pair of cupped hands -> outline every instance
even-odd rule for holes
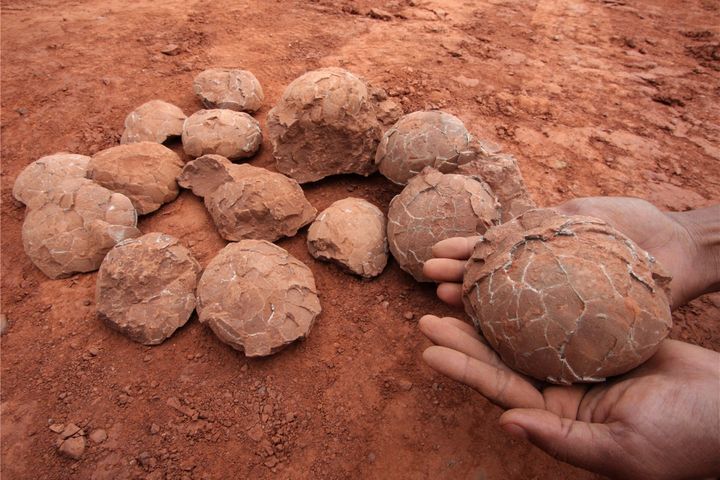
[[[637,479],[664,479],[699,478],[720,475],[720,353],[674,340],[665,340],[651,360],[628,373],[599,384],[563,386],[545,384],[511,370],[487,344],[473,326],[456,318],[427,315],[420,319],[419,328],[435,344],[424,351],[423,358],[432,369],[473,388],[506,411],[500,417],[500,426],[509,434],[529,441],[560,460],[613,477]],[[706,220],[717,222],[718,208],[693,213],[664,213],[651,204],[640,199],[599,197],[574,200],[555,208],[560,213],[600,218],[622,232],[655,257],[672,275],[672,305],[678,306],[703,293],[717,288],[718,264],[716,254],[704,245],[699,232]],[[479,237],[446,239],[433,247],[434,258],[425,263],[424,274],[439,283],[437,294],[442,301],[461,307],[461,283],[465,263]]]

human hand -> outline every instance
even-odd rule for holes
[[[603,220],[630,238],[642,248],[654,256],[673,278],[670,285],[673,309],[704,293],[720,288],[720,206],[687,212],[663,212],[648,202],[640,199],[621,197],[590,197],[571,200],[555,208],[561,214],[591,216]],[[438,242],[433,248],[434,258],[425,263],[424,270],[425,276],[440,282],[437,292],[439,299],[456,306],[461,306],[462,289],[460,284],[466,260],[472,253],[475,244],[481,237],[455,237]]]
[[[430,367],[449,377],[472,387],[496,404],[508,409],[500,418],[500,425],[510,434],[528,440],[560,460],[613,477],[640,479],[669,479],[720,475],[720,354],[695,346],[672,340],[664,341],[657,353],[646,363],[625,375],[600,384],[565,386],[545,385],[513,371],[503,363],[471,325],[454,318],[426,315],[420,319],[419,328],[435,344],[424,351],[423,357]]]

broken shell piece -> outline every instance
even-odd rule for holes
[[[366,176],[376,171],[373,158],[381,133],[375,110],[375,100],[370,96],[366,82],[348,71],[338,68],[325,68],[308,72],[292,82],[286,89],[277,105],[269,111],[267,123],[269,136],[273,146],[277,169],[302,183],[316,181],[330,175],[345,173],[356,173]]]
[[[140,231],[136,228],[137,214],[130,200],[122,194],[113,192],[89,180],[76,178],[63,181],[51,190],[33,198],[22,228],[22,240],[25,251],[35,265],[46,275],[51,278],[62,278],[78,272],[88,272],[98,269],[106,253],[117,243],[129,238],[140,236]]]
[[[194,90],[200,99],[204,107],[210,109],[219,108],[252,113],[260,109],[264,96],[262,88],[256,77],[249,71],[237,69],[219,68],[206,69],[196,76],[193,83]]]
[[[653,355],[671,328],[669,277],[650,255],[625,236],[602,221],[591,217],[561,215],[552,210],[543,209],[529,211],[514,220],[488,230],[478,244],[466,265],[463,288],[463,299],[467,313],[508,366],[537,379],[559,384],[602,381],[607,377],[622,374],[638,366]]]
[[[458,166],[475,158],[476,152],[472,147],[473,139],[460,119],[444,111],[418,111],[403,116],[384,134],[376,152],[375,161],[381,173],[396,184],[405,185],[409,179],[420,172],[427,166],[433,167],[443,173],[453,172]]]
[[[33,197],[51,189],[65,179],[76,178],[85,178],[90,157],[82,155],[67,153],[57,153],[52,155],[44,156],[25,167],[16,178],[13,188],[13,197],[27,205]]]
[[[170,137],[182,135],[183,120],[187,117],[179,107],[161,100],[151,100],[138,107],[125,118],[125,128],[120,141],[121,145],[146,141],[159,143],[163,143]]]
[[[209,195],[221,185],[226,182],[233,181],[248,173],[248,169],[241,168],[246,165],[238,165],[234,164],[224,157],[220,155],[208,154],[200,157],[185,164],[181,174],[178,178],[178,183],[181,187],[191,189],[196,196],[203,197]]]
[[[178,243],[178,239],[165,234],[154,232],[135,238],[123,241],[110,250],[100,266],[96,287],[96,301],[99,317],[112,328],[119,331],[135,341],[147,345],[156,345],[161,343],[187,322],[195,307],[196,302],[195,291],[201,268],[189,250]]]
[[[223,109],[200,110],[188,117],[184,124],[182,136],[183,147],[186,154],[192,157],[197,157],[207,154],[216,154],[232,159],[247,158],[255,154],[262,143],[262,135],[259,123],[252,117],[246,113]]]
[[[285,236],[294,236],[301,227],[308,224],[315,218],[317,211],[306,199],[302,190],[296,181],[281,174],[269,171],[265,169],[243,164],[233,166],[231,170],[232,181],[228,181],[221,184],[205,197],[205,204],[222,237],[227,240],[258,239],[273,241]]]
[[[133,203],[139,214],[146,214],[156,210],[163,204],[174,200],[180,192],[175,178],[182,172],[183,163],[175,152],[157,142],[141,142],[108,148],[95,154],[90,161],[88,177],[108,189],[125,194]]]
[[[317,316],[321,311],[313,275],[308,267],[280,247],[266,241],[244,240],[226,246],[210,261],[202,275],[197,289],[199,321],[207,323],[220,340],[251,357],[273,354],[295,340],[307,336]]]
[[[317,259],[334,261],[353,273],[369,278],[379,275],[385,267],[388,259],[388,252],[385,217],[379,208],[363,199],[355,198],[346,198],[335,202],[320,214],[308,229],[307,245],[312,256]]]
[[[412,178],[402,192],[391,201],[388,216],[388,226],[387,233],[390,250],[402,269],[410,274],[418,281],[427,282],[432,281],[423,275],[423,264],[432,257],[432,246],[443,239],[459,236],[464,237],[482,234],[489,227],[499,223],[500,214],[498,205],[490,188],[479,178],[455,174],[443,174],[431,167],[427,167],[419,174]]]

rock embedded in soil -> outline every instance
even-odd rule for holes
[[[222,341],[252,357],[273,354],[295,340],[307,336],[317,316],[321,310],[313,275],[309,268],[280,247],[263,240],[244,240],[226,246],[210,261],[202,275],[198,287],[198,317],[201,322],[207,324]]]
[[[99,270],[96,287],[96,300],[98,315],[106,324],[137,342],[147,345],[156,345],[161,343],[187,322],[196,305],[195,291],[201,268],[189,250],[180,244],[175,237],[155,232],[122,242],[109,251]]]
[[[183,163],[176,153],[161,144],[153,142],[141,142],[108,148],[95,154],[90,161],[88,177],[104,187],[127,196],[141,215],[153,212],[165,203],[172,201],[177,197],[179,190],[176,179],[182,170]]]
[[[200,99],[205,108],[213,109],[217,108],[252,113],[260,109],[264,98],[263,90],[258,80],[251,72],[239,69],[221,68],[214,68],[205,70],[196,76],[193,82],[194,92]]]
[[[209,110],[201,110],[193,114],[185,121],[182,136],[183,147],[186,154],[192,157],[198,157],[208,154],[214,154],[221,155],[229,159],[238,159],[252,157],[258,150],[262,142],[262,133],[259,123],[252,117],[246,113],[223,109],[213,109]]]
[[[0,314],[0,335],[4,335],[8,329],[9,327],[9,323],[5,314]]]
[[[650,255],[625,236],[602,221],[591,217],[561,215],[552,210],[543,209],[529,211],[514,220],[488,230],[467,263],[464,276],[463,297],[466,311],[491,345],[510,367],[540,380],[558,384],[601,381],[608,377],[624,373],[638,366],[653,355],[671,328],[669,277]]]
[[[268,112],[267,126],[278,171],[288,175],[302,183],[317,181],[327,176],[345,173],[356,173],[366,176],[376,171],[373,159],[381,134],[380,125],[377,118],[376,102],[365,81],[344,69],[336,68],[324,68],[306,73],[292,82],[286,89],[277,105]]]
[[[63,181],[45,194],[34,197],[30,204],[22,229],[22,239],[25,252],[39,269],[50,278],[60,278],[79,272],[88,272],[98,269],[107,252],[117,243],[141,235],[137,227],[137,213],[129,198],[122,194],[113,192],[89,180],[76,178]]]
[[[67,153],[57,153],[52,155],[44,156],[25,167],[17,177],[13,187],[13,197],[24,204],[28,204],[34,197],[51,189],[64,180],[72,178],[86,178],[90,157],[82,155]]]
[[[90,433],[89,438],[93,443],[98,444],[104,442],[107,438],[107,432],[103,429],[95,429]]]
[[[73,437],[67,438],[59,445],[58,451],[61,455],[69,458],[75,460],[79,460],[83,456],[85,449],[86,442],[84,436],[77,436]]]
[[[477,153],[474,147],[474,140],[460,119],[444,111],[418,111],[403,116],[384,134],[376,152],[375,159],[381,174],[397,184],[404,185],[415,175],[419,173],[427,166],[433,167],[443,173],[452,173],[460,165],[474,159]]]
[[[169,137],[176,137],[181,135],[184,121],[187,117],[179,107],[158,99],[146,102],[127,115],[124,124],[125,128],[121,137],[120,144],[127,144],[147,141],[149,142],[164,143]]]
[[[430,281],[422,272],[424,263],[432,257],[432,246],[443,239],[459,236],[463,237],[483,234],[490,227],[499,223],[500,217],[499,207],[492,191],[480,178],[455,174],[444,174],[430,167],[426,167],[420,174],[412,178],[402,192],[391,201],[388,214],[388,226],[387,233],[390,250],[402,269],[412,275],[417,281],[426,282]]]
[[[296,181],[281,174],[244,164],[231,166],[230,171],[233,181],[228,181],[221,184],[205,197],[205,204],[221,236],[227,240],[234,241],[245,239],[258,239],[274,241],[282,237],[289,237],[295,235],[299,229],[308,224],[315,218],[317,211],[306,199],[302,190]]]
[[[235,165],[226,158],[220,155],[208,154],[197,158],[185,164],[181,174],[177,179],[180,186],[192,190],[194,194],[200,197],[204,197],[210,194],[224,183],[232,181],[243,176],[249,170],[241,168],[244,165]]]
[[[388,253],[385,216],[379,208],[365,200],[349,197],[335,202],[319,214],[308,230],[307,245],[312,256],[318,259],[332,261],[339,264],[354,274],[369,278],[379,275],[387,265]]]

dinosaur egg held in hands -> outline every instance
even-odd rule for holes
[[[423,273],[423,264],[432,257],[432,246],[443,239],[460,236],[472,236],[484,233],[488,228],[498,223],[500,219],[499,207],[492,191],[479,177],[451,174],[444,174],[430,167],[426,167],[421,173],[412,178],[402,192],[391,201],[389,209],[387,234],[390,251],[403,270],[411,274],[416,280],[426,282],[430,281]]]
[[[330,175],[346,173],[356,173],[366,176],[377,170],[372,160],[381,136],[374,100],[365,81],[344,69],[336,68],[324,68],[306,73],[292,82],[286,89],[277,105],[270,110],[267,119],[268,134],[273,146],[273,154],[276,160],[277,170],[303,183],[316,181]]]
[[[226,246],[210,261],[202,275],[197,290],[199,322],[206,323],[221,340],[248,356],[266,356],[276,352],[292,342],[307,335],[321,310],[313,275],[308,267],[277,245],[261,240],[243,240]]]
[[[562,215],[548,208],[529,211],[505,224],[489,229],[478,243],[466,265],[463,288],[463,301],[468,315],[508,366],[537,379],[558,384],[602,381],[608,377],[625,373],[641,364],[653,355],[671,328],[669,277],[650,255],[621,233],[602,221],[591,217]]]
[[[477,153],[473,146],[473,139],[461,120],[453,115],[442,111],[418,111],[403,116],[390,128],[384,134],[376,152],[375,159],[381,174],[396,184],[405,185],[409,179],[420,172],[426,167],[433,167],[443,173],[453,172],[460,165],[474,159]]]

